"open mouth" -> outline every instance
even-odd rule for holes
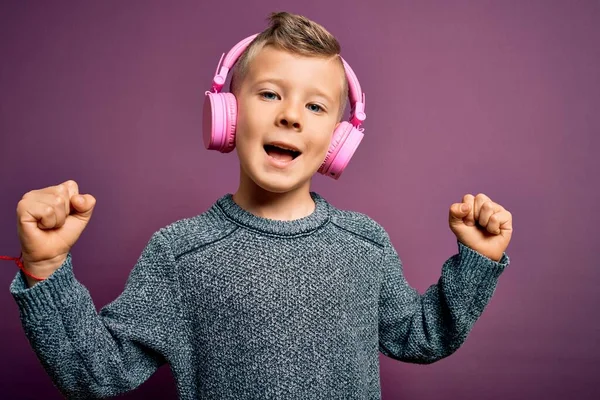
[[[302,153],[299,151],[274,145],[268,144],[264,146],[264,148],[266,153],[271,157],[279,161],[291,161],[297,158]]]

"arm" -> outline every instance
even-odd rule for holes
[[[10,290],[19,308],[23,327],[33,349],[54,383],[67,398],[82,399],[110,397],[134,389],[150,377],[165,361],[167,353],[181,341],[182,323],[177,286],[174,276],[174,258],[162,235],[155,233],[140,256],[130,275],[123,293],[114,301],[97,313],[88,291],[73,275],[71,255],[49,278],[29,288],[20,273],[12,282]]]
[[[499,276],[509,263],[509,258],[505,253],[498,263],[458,242],[459,252],[444,263],[439,281],[421,295],[407,283],[403,275],[403,265],[391,243],[388,236],[384,248],[382,265],[383,269],[383,279],[379,302],[380,314],[379,324],[380,350],[386,356],[402,361],[423,364],[431,363],[453,354],[464,342],[468,334],[488,303],[495,289]]]

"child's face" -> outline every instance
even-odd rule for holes
[[[335,58],[323,58],[299,56],[266,45],[251,61],[236,97],[238,105],[238,117],[236,137],[236,147],[241,166],[242,179],[248,178],[261,188],[270,192],[282,193],[309,187],[311,179],[325,158],[334,130],[339,123],[338,116],[344,80],[343,67]],[[272,148],[269,144],[274,144],[299,150],[296,154]]]

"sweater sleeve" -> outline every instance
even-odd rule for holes
[[[48,278],[32,287],[28,288],[19,270],[9,289],[19,308],[21,321],[25,333],[36,355],[58,389],[69,399],[106,398],[132,390],[149,378],[159,367],[165,363],[171,349],[182,345],[182,320],[179,305],[179,296],[174,276],[174,257],[160,232],[156,232],[150,239],[129,276],[124,290],[117,299],[97,312],[87,289],[74,277],[70,253],[63,265]]]
[[[477,252],[458,241],[458,253],[449,258],[442,266],[441,276],[436,284],[429,287],[424,293],[420,294],[408,284],[403,275],[403,264],[388,238],[384,246],[383,263],[383,278],[379,303],[380,312],[379,321],[379,345],[381,353],[391,358],[406,362],[421,364],[429,364],[451,355],[463,344],[476,321],[490,300],[502,272],[509,264],[509,257],[504,253],[501,259],[497,262]]]

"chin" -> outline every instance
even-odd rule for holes
[[[267,192],[281,194],[302,190],[310,187],[311,176],[314,174],[300,173],[304,171],[280,171],[261,165],[250,165],[242,166],[241,171],[243,175],[242,179],[249,183]],[[299,166],[301,170],[305,166]]]
[[[304,187],[308,187],[310,183],[310,179],[301,179],[293,177],[279,176],[272,176],[276,174],[257,174],[249,176],[255,184],[264,190],[273,193],[283,194],[302,189]]]

